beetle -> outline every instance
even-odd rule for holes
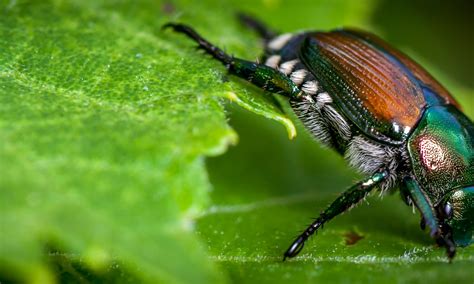
[[[286,251],[283,259],[295,257],[303,248],[305,241],[331,219],[355,206],[377,187],[383,193],[399,189],[402,199],[409,205],[415,206],[421,214],[421,229],[428,227],[430,234],[439,246],[444,246],[450,261],[455,255],[457,246],[467,246],[473,242],[474,216],[474,124],[461,110],[460,106],[450,93],[424,69],[407,56],[373,34],[355,29],[340,29],[329,31],[306,31],[294,33],[277,34],[262,23],[246,15],[238,15],[242,23],[256,31],[264,41],[265,49],[261,63],[249,61],[231,56],[206,40],[190,27],[179,23],[169,23],[162,26],[184,34],[198,43],[198,47],[225,65],[230,73],[242,78],[270,93],[286,96],[293,111],[303,124],[317,140],[335,150],[346,159],[349,164],[367,176],[344,192],[321,213],[293,242]]]

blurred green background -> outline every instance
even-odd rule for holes
[[[422,1],[417,0],[413,1],[381,1],[371,18],[372,25],[383,32],[385,40],[418,54],[443,72],[448,77],[458,83],[471,89],[474,87],[473,79],[474,75],[474,55],[472,51],[474,47],[474,40],[472,31],[474,7],[472,1]]]
[[[159,27],[167,21],[178,21],[190,24],[211,41],[238,56],[253,59],[260,55],[261,46],[256,35],[239,25],[234,16],[239,10],[251,13],[277,30],[288,32],[304,29],[330,29],[345,26],[355,26],[374,32],[417,60],[439,79],[461,103],[470,118],[474,118],[473,1],[303,0],[219,1],[215,0],[195,1],[4,1],[0,8],[0,197],[0,282],[61,283],[137,282],[162,283],[327,283],[417,283],[474,282],[474,247],[460,249],[454,263],[448,264],[443,249],[437,248],[427,234],[419,229],[419,216],[403,203],[397,194],[381,198],[376,194],[356,208],[334,220],[309,241],[299,257],[283,263],[282,254],[293,239],[337,195],[361,177],[348,167],[343,159],[331,151],[320,147],[300,125],[282,99],[275,100],[259,90],[227,74],[221,65],[196,51],[192,42],[180,35],[161,31]],[[290,141],[283,125],[290,131],[293,127],[289,119],[295,122],[298,136]]]

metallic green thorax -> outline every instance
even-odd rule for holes
[[[417,127],[408,140],[408,148],[414,173],[417,181],[434,206],[442,206],[449,201],[453,209],[453,217],[447,221],[452,228],[455,242],[462,246],[473,242],[472,235],[474,228],[473,220],[474,210],[474,195],[473,191],[474,181],[474,127],[471,121],[457,109],[451,106],[434,106],[427,109]]]
[[[458,187],[462,187],[474,185],[474,127],[467,117],[455,108],[450,106],[435,106],[427,109],[416,129],[410,137],[408,143],[408,148],[412,162],[414,172],[418,182],[423,188],[434,204],[437,204],[440,200],[448,191]]]

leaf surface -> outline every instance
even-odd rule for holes
[[[283,32],[307,28],[328,29],[344,25],[367,27],[375,0],[361,4],[356,1],[209,1],[50,1],[2,1],[0,12],[0,279],[42,283],[55,282],[132,282],[197,283],[299,280],[343,280],[343,272],[355,267],[363,272],[354,274],[355,279],[373,281],[406,271],[404,280],[420,280],[419,274],[407,273],[417,269],[433,279],[452,273],[461,280],[471,275],[473,248],[460,251],[456,263],[448,267],[441,251],[431,247],[431,240],[418,231],[416,219],[395,199],[369,201],[375,206],[358,208],[330,224],[295,262],[281,263],[280,256],[298,230],[326,204],[353,179],[353,174],[339,157],[327,150],[318,150],[300,128],[297,142],[289,142],[280,125],[250,116],[234,107],[230,108],[232,122],[242,142],[223,157],[211,159],[206,168],[205,157],[218,155],[237,142],[237,134],[228,124],[224,102],[230,100],[252,112],[277,121],[286,127],[288,136],[295,137],[294,117],[285,114],[286,104],[227,74],[223,66],[195,51],[195,44],[182,36],[159,30],[166,21],[178,21],[190,24],[208,39],[237,56],[252,59],[258,56],[261,48],[256,36],[233,19],[237,11],[250,12]],[[347,234],[351,238],[364,237],[351,246],[343,244]]]

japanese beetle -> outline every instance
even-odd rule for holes
[[[286,96],[295,113],[317,140],[333,149],[346,158],[349,164],[369,177],[351,187],[330,204],[291,245],[284,254],[284,259],[296,256],[302,249],[306,240],[328,221],[359,203],[376,187],[385,192],[399,189],[403,200],[409,205],[416,206],[422,215],[421,228],[428,227],[431,235],[439,245],[445,246],[449,260],[455,256],[455,246],[467,246],[473,242],[474,214],[474,124],[461,110],[460,106],[444,87],[417,63],[376,36],[359,30],[341,29],[328,32],[310,31],[278,35],[256,20],[240,14],[240,20],[259,34],[265,42],[265,51],[261,63],[253,62],[230,56],[203,38],[190,27],[182,24],[169,23],[164,26],[186,35],[198,43],[199,47],[225,65],[230,72],[269,92]]]

